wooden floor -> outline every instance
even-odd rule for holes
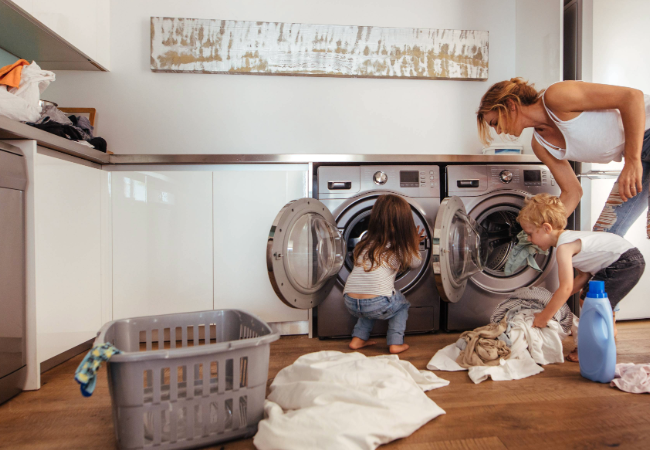
[[[627,394],[609,386],[591,382],[581,377],[578,364],[566,363],[546,366],[543,373],[523,380],[496,382],[489,380],[475,386],[464,372],[436,372],[443,378],[452,381],[449,386],[427,393],[447,413],[428,423],[409,437],[386,445],[381,449],[438,450],[502,449],[627,448],[650,449],[650,394]],[[83,399],[72,376],[81,359],[81,355],[43,374],[41,391],[23,393],[0,407],[0,448],[23,449],[114,449],[115,445],[105,368],[101,369],[95,395]],[[303,336],[283,337],[271,346],[269,384],[280,369],[290,364],[300,355],[321,350],[347,351],[347,341],[321,341]],[[650,320],[619,323],[618,345],[618,362],[650,363]],[[422,370],[436,350],[455,341],[459,335],[442,333],[437,335],[407,336],[411,348],[400,356]],[[215,449],[234,450],[254,449],[251,438],[211,447]],[[362,350],[368,356],[387,353],[384,340],[379,346]],[[565,341],[565,354],[574,347],[570,338]]]

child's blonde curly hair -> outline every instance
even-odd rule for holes
[[[520,223],[524,221],[533,225],[538,228],[544,223],[548,223],[556,230],[564,230],[567,225],[566,209],[563,203],[558,197],[550,195],[546,193],[542,193],[534,196],[526,200],[525,205],[518,214],[517,221]]]

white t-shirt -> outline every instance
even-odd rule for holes
[[[612,233],[604,232],[582,231],[572,231],[566,230],[560,234],[557,244],[558,249],[560,245],[573,242],[577,240],[581,240],[581,250],[572,257],[573,267],[587,273],[595,274],[602,269],[607,267],[619,259],[622,254],[635,247],[623,238]]]

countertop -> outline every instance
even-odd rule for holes
[[[537,157],[531,154],[517,155],[486,155],[432,154],[292,154],[116,154],[110,155],[80,144],[10,119],[0,116],[0,140],[24,139],[37,141],[38,145],[83,159],[104,165],[173,165],[226,164],[286,164],[327,163],[539,163]]]

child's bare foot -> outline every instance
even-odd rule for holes
[[[572,351],[566,356],[566,360],[570,362],[579,362],[578,356],[578,352],[577,348]]]
[[[397,354],[405,351],[409,348],[409,344],[402,344],[400,345],[391,345],[389,346],[389,350],[391,354]]]
[[[375,345],[377,341],[365,341],[357,337],[353,337],[350,343],[349,344],[349,348],[353,350],[355,350],[368,346]]]

